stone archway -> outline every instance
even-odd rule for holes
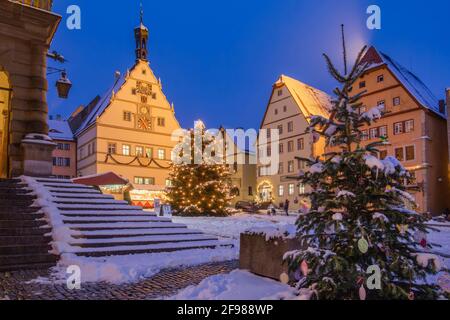
[[[9,138],[10,114],[11,110],[10,106],[11,96],[12,91],[8,75],[0,65],[0,178],[7,178],[9,170],[9,156],[8,152]]]

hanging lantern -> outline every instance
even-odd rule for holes
[[[67,78],[67,73],[64,71],[61,72],[61,77],[56,83],[57,90],[58,92],[58,96],[63,99],[67,99],[69,94],[70,88],[71,90],[72,85],[71,81]]]

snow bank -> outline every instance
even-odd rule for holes
[[[296,225],[280,225],[282,226],[277,226],[257,227],[251,228],[245,231],[246,234],[257,235],[261,235],[265,236],[266,241],[269,241],[273,239],[292,239],[296,237]]]
[[[235,270],[228,274],[216,275],[205,279],[197,286],[191,286],[184,289],[177,294],[169,298],[171,300],[294,300],[299,299],[294,288],[267,278],[260,277],[243,270]]]

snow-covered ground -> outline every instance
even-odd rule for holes
[[[116,284],[136,282],[152,276],[164,269],[198,265],[206,263],[233,260],[237,258],[235,249],[227,248],[220,248],[216,249],[200,249],[161,253],[143,254],[94,258],[86,258],[68,254],[64,254],[58,264],[53,270],[52,279],[41,278],[34,280],[41,283],[58,282],[65,283],[68,275],[66,272],[68,266],[74,265],[81,268],[81,283],[92,282],[106,282]]]
[[[205,233],[215,235],[221,238],[231,240],[235,245],[236,250],[238,251],[239,245],[240,234],[250,229],[273,227],[285,227],[288,225],[293,225],[297,219],[297,215],[292,214],[288,216],[283,215],[271,216],[263,214],[255,215],[242,213],[238,213],[230,217],[173,217],[173,222],[187,225],[190,228],[200,230]]]
[[[239,270],[235,270],[228,274],[216,275],[205,279],[197,286],[191,286],[182,290],[177,294],[167,299],[176,300],[282,300],[298,299],[295,293],[295,289],[287,285],[268,279],[254,275],[247,271]]]

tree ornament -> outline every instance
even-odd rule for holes
[[[420,241],[420,245],[424,248],[428,247],[427,246],[427,240],[425,239],[423,239]]]
[[[365,289],[363,285],[361,285],[361,287],[359,289],[359,297],[361,301],[366,300],[367,294]]]
[[[303,260],[300,267],[303,275],[306,277],[307,276],[309,272],[309,268],[308,263],[304,260]]]
[[[360,240],[359,238],[358,245],[358,249],[359,249],[361,253],[366,254],[368,252],[369,244],[365,238],[361,238]]]
[[[415,295],[413,291],[411,291],[408,295],[408,299],[412,301],[413,300],[415,300]]]
[[[289,275],[287,273],[283,273],[280,275],[280,279],[281,283],[286,284],[290,283],[289,282]]]
[[[405,235],[409,228],[409,226],[407,225],[400,225],[400,224],[396,226],[401,235]]]
[[[450,274],[447,273],[443,273],[438,279],[438,284],[441,288],[441,289],[445,291],[445,292],[450,294]]]

